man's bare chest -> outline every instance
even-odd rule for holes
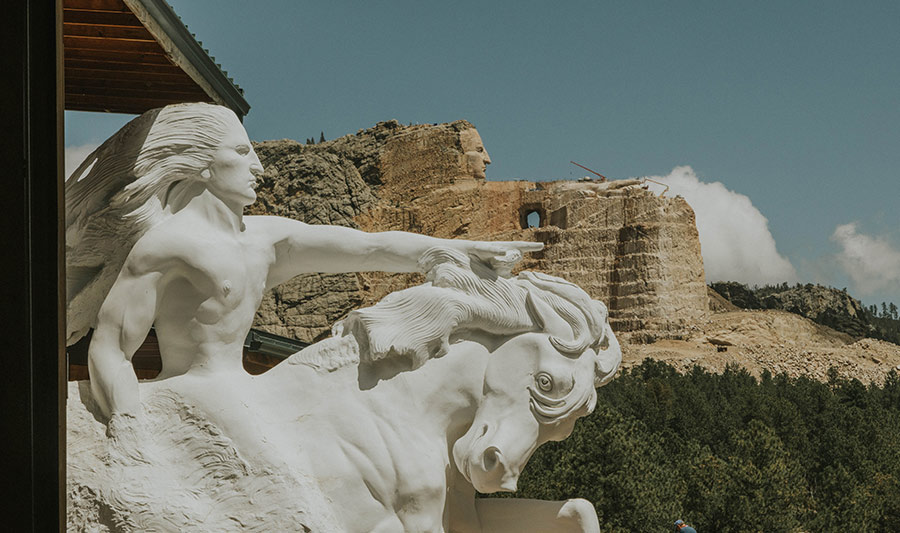
[[[267,254],[262,251],[233,239],[211,239],[196,246],[190,261],[186,266],[181,280],[173,279],[168,293],[173,299],[192,300],[199,312],[205,309],[218,314],[246,306],[257,307],[265,289],[269,266]]]

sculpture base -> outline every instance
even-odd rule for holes
[[[255,452],[242,453],[201,408],[186,403],[183,396],[157,383],[141,383],[144,416],[139,424],[136,419],[115,420],[110,436],[92,398],[88,381],[69,383],[67,415],[67,531],[161,530],[167,531],[339,531],[327,502],[315,482]]]

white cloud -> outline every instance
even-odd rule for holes
[[[87,156],[97,148],[98,144],[84,144],[86,145],[74,146],[65,146],[65,178],[68,179],[70,175],[74,172]]]
[[[842,250],[837,256],[838,262],[844,271],[848,274],[855,286],[862,296],[867,296],[877,291],[888,289],[900,289],[900,252],[885,238],[866,235],[858,232],[858,222],[854,222],[837,226],[831,238],[841,246]]]
[[[701,182],[690,166],[678,166],[667,176],[649,176],[669,186],[668,196],[680,195],[686,199],[695,212],[707,281],[737,281],[751,285],[797,281],[797,273],[791,262],[777,251],[775,241],[768,228],[768,221],[745,195],[729,190],[720,182],[709,183]],[[654,191],[661,192],[663,187],[650,183]]]

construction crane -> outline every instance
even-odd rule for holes
[[[664,187],[664,190],[660,193],[659,197],[663,197],[669,189],[669,185],[660,182],[646,177],[640,179],[642,184],[646,184],[646,182],[651,182],[659,185]],[[591,169],[573,161],[569,162],[598,176],[601,178],[600,182],[604,182],[608,181],[608,178]],[[648,186],[644,185],[644,189],[648,189]]]
[[[601,182],[605,182],[609,180],[604,176],[599,173],[584,166],[573,161],[569,162],[573,164],[598,176],[601,178]]]

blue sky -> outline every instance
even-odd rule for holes
[[[900,30],[900,2],[574,2],[430,2],[420,1],[348,2],[168,0],[178,14],[243,89],[252,109],[244,122],[253,140],[340,136],[388,119],[417,123],[445,122],[463,118],[475,123],[493,160],[487,179],[575,179],[586,173],[568,162],[574,160],[613,178],[657,176],[682,184],[680,191],[697,210],[711,209],[701,236],[706,263],[722,275],[750,282],[794,275],[796,280],[845,287],[868,303],[900,300]],[[129,117],[67,112],[66,143],[72,147],[99,143]],[[735,255],[758,271],[729,270],[724,259]],[[735,214],[729,229],[712,218],[713,211]],[[773,245],[757,240],[767,221]],[[741,243],[742,250],[718,248],[716,242]],[[794,271],[770,267],[784,259]]]

